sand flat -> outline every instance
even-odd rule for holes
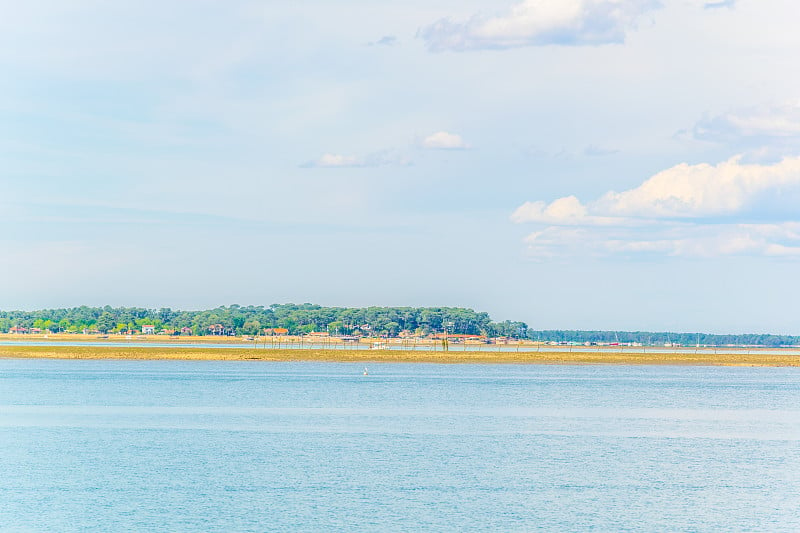
[[[202,348],[156,347],[141,345],[128,347],[110,346],[72,346],[68,345],[26,346],[0,345],[0,358],[110,359],[139,360],[235,360],[296,361],[429,363],[570,364],[696,365],[725,366],[774,366],[789,367],[800,366],[800,355],[765,353],[753,350],[745,354],[731,354],[702,351],[695,353],[680,351],[673,353],[553,352],[419,351],[404,350],[288,349],[256,348],[248,347],[224,349]]]

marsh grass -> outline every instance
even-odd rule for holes
[[[128,347],[106,346],[13,346],[0,346],[0,358],[107,359],[136,360],[228,360],[295,361],[426,363],[492,363],[523,364],[598,364],[744,366],[800,366],[800,355],[765,353],[753,350],[746,354],[716,354],[711,352],[641,353],[577,352],[501,352],[372,350],[312,349],[256,349],[250,347],[218,349],[210,348],[169,348],[140,345]]]

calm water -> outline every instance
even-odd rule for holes
[[[362,376],[363,366],[350,364],[225,362],[0,360],[0,531],[210,531],[365,530],[369,531],[470,530],[513,531],[547,530],[648,531],[800,531],[800,369],[680,367],[457,365],[372,364],[369,377]]]

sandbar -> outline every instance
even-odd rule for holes
[[[664,353],[616,352],[538,352],[530,351],[508,352],[392,350],[300,349],[257,348],[249,347],[223,349],[186,347],[160,347],[141,345],[128,347],[110,346],[75,346],[67,345],[23,346],[5,345],[0,347],[0,358],[98,359],[139,360],[238,360],[295,362],[304,361],[370,363],[517,364],[583,365],[592,364],[653,365],[800,367],[800,356],[795,354],[767,353],[752,350],[745,354],[715,353],[709,351]]]

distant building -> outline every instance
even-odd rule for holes
[[[213,324],[207,328],[209,335],[226,336],[232,336],[236,333],[232,326],[227,326],[220,324]]]
[[[265,335],[287,335],[289,332],[289,330],[285,328],[268,328],[264,330]]]
[[[24,327],[20,326],[15,326],[11,328],[10,327],[9,333],[14,334],[26,334],[28,333],[28,329]]]
[[[180,329],[180,333],[183,335],[191,335],[194,333],[193,332],[192,328],[188,327],[183,327]]]
[[[153,325],[142,325],[142,334],[148,335],[151,334],[155,334],[155,326]]]
[[[213,324],[207,327],[207,329],[210,335],[225,335],[226,331],[226,328],[221,324]]]
[[[448,340],[463,341],[477,341],[484,342],[488,339],[485,335],[463,334],[451,334],[438,333],[430,335],[430,338],[438,340],[447,338]]]

